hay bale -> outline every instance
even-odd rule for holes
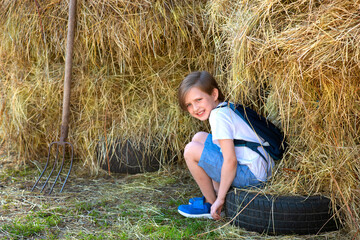
[[[185,143],[199,125],[179,111],[176,99],[176,89],[180,81],[189,71],[197,69],[212,69],[213,59],[208,49],[212,48],[204,31],[205,25],[201,11],[207,1],[183,1],[176,3],[165,0],[152,3],[144,1],[113,1],[79,1],[77,11],[77,24],[74,51],[69,139],[74,145],[77,158],[94,173],[98,170],[95,148],[100,139],[129,139],[137,144],[143,143],[146,147],[154,146],[163,154],[170,150],[180,155]],[[13,150],[19,153],[20,159],[38,159],[47,156],[47,144],[59,138],[61,111],[68,1],[6,1],[2,6],[0,15],[1,33],[0,38],[1,81],[2,107],[0,136],[7,139]],[[193,126],[187,128],[182,124]]]
[[[359,165],[359,125],[360,103],[359,98],[360,76],[360,47],[359,8],[358,1],[327,1],[323,2],[313,1],[239,1],[226,0],[209,2],[209,10],[214,25],[220,23],[216,30],[221,30],[220,42],[227,48],[218,53],[217,59],[226,59],[226,54],[231,56],[230,65],[224,74],[228,76],[227,88],[232,99],[242,101],[267,115],[276,123],[282,126],[287,136],[291,147],[285,159],[277,166],[270,191],[283,194],[324,194],[332,198],[333,205],[338,204],[342,207],[338,213],[347,224],[349,228],[355,232],[359,230],[359,215],[360,201],[358,189],[360,176]]]

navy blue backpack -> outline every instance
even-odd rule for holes
[[[284,134],[275,125],[259,114],[253,110],[240,104],[235,104],[229,103],[218,107],[229,107],[249,125],[251,129],[253,129],[258,136],[262,138],[266,142],[263,144],[257,143],[244,140],[240,139],[234,139],[234,146],[245,146],[251,149],[259,154],[266,162],[266,158],[258,151],[258,147],[262,146],[271,157],[275,160],[281,160],[285,151],[287,147]]]

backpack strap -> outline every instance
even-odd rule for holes
[[[263,144],[250,141],[248,141],[240,139],[234,139],[234,146],[239,147],[240,147],[244,146],[249,148],[260,155],[263,158],[267,165],[268,165],[268,161],[265,157],[258,149],[258,147],[270,146],[268,145],[270,144],[266,142]],[[248,120],[247,122],[241,114],[237,111],[235,105],[230,103],[226,102],[228,104],[224,104],[216,107],[217,108],[221,108],[230,106],[231,109],[238,115],[248,124]],[[263,149],[267,152],[265,148]]]
[[[258,149],[258,147],[264,146],[262,144],[254,142],[237,139],[234,139],[234,146],[239,147],[244,146],[249,148],[260,155],[268,165],[268,161],[265,157]]]

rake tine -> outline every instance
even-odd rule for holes
[[[57,145],[56,151],[56,155],[53,167],[49,175],[42,188],[40,192],[42,192],[47,184],[57,164],[58,160],[59,149],[59,145]],[[49,153],[50,155],[50,150],[52,145],[56,143],[57,142],[54,142],[50,144]]]
[[[62,163],[61,164],[59,171],[55,180],[50,190],[49,195],[51,194],[56,183],[59,177],[63,167],[65,160],[65,152],[66,154],[65,143],[63,142],[57,142],[62,145],[63,145]]]
[[[70,174],[72,168],[73,160],[74,149],[72,144],[69,142],[65,142],[65,144],[67,144],[69,144],[71,149],[71,158],[70,167],[67,175],[64,182],[62,187],[60,191],[60,193],[62,192],[65,185]],[[64,148],[65,148],[65,146],[64,144]]]
[[[50,151],[51,145],[54,143],[51,143],[49,147],[48,155],[46,164],[41,174],[35,183],[31,190],[31,192],[32,192],[38,183],[40,179],[41,179],[47,168],[49,162],[50,156]]]

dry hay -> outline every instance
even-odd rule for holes
[[[332,198],[333,202],[341,207],[339,213],[356,236],[359,230],[360,194],[359,190],[360,170],[359,138],[360,134],[359,122],[360,106],[359,96],[360,82],[360,1],[308,1],[304,0],[292,1],[232,1],[213,1],[208,5],[215,32],[222,32],[218,45],[227,46],[216,56],[224,62],[231,55],[231,66],[227,68],[228,82],[227,87],[232,99],[242,101],[267,115],[272,120],[282,126],[288,138],[290,149],[281,164],[277,167],[270,187],[273,192],[287,194],[323,194]]]
[[[170,160],[173,156],[166,156],[168,149],[178,154],[188,139],[199,125],[182,113],[177,105],[176,88],[183,77],[190,71],[196,69],[211,69],[213,62],[212,55],[208,55],[210,46],[203,30],[205,26],[201,12],[205,1],[157,1],[128,1],[78,1],[77,22],[74,51],[69,139],[74,145],[77,157],[91,170],[96,171],[95,147],[100,142],[103,147],[106,141],[109,145],[116,139],[130,140],[136,144],[140,143],[154,147]],[[67,27],[68,1],[37,1],[3,1],[0,15],[1,23],[1,43],[0,47],[1,69],[1,134],[23,159],[38,159],[46,156],[48,143],[59,139],[63,82],[65,45]]]
[[[202,127],[188,117],[181,114],[176,102],[175,90],[183,76],[192,70],[205,69],[215,73],[232,100],[241,101],[264,113],[277,124],[282,126],[288,138],[290,148],[284,160],[276,167],[270,191],[283,194],[323,194],[332,198],[333,202],[341,207],[338,213],[354,233],[359,229],[359,126],[359,1],[281,1],[277,0],[237,1],[233,0],[211,1],[78,1],[78,22],[75,40],[73,78],[71,104],[70,142],[74,143],[78,158],[90,169],[96,171],[97,167],[94,150],[97,143],[120,137],[158,146],[160,151],[171,149],[179,153],[192,133]],[[67,15],[67,1],[48,1],[41,2],[41,8],[37,8],[36,1],[3,1],[0,14],[1,33],[0,37],[1,112],[1,137],[7,139],[23,159],[37,159],[47,153],[47,143],[58,139],[61,111],[62,85]]]

